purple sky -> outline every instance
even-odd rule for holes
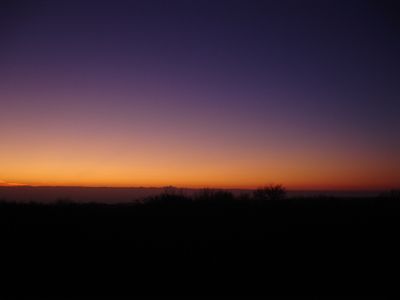
[[[377,189],[398,188],[400,184],[400,35],[399,10],[392,1],[93,1],[3,1],[0,5],[0,175],[0,184],[116,186],[157,186],[254,188],[268,182],[282,182],[290,189]]]

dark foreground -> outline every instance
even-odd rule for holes
[[[51,205],[0,203],[1,270],[3,275],[0,294],[0,299],[226,299],[297,299],[305,297],[313,299],[398,299],[400,295],[397,274],[400,266],[395,261],[399,257],[400,199],[298,199],[264,202],[248,200],[217,199],[193,202],[181,197],[170,196],[142,205],[68,204]]]

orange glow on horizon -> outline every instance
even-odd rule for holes
[[[1,163],[0,174],[0,185],[5,186],[21,185],[40,186],[126,187],[162,187],[170,185],[181,188],[255,189],[268,183],[281,183],[289,190],[324,190],[339,191],[360,190],[373,191],[400,188],[400,161],[390,153],[378,157],[374,148],[364,148],[362,153],[347,147],[346,140],[343,147],[333,141],[329,144],[320,143],[316,146],[310,141],[298,141],[295,136],[283,137],[271,135],[268,139],[261,135],[252,136],[235,132],[218,135],[209,134],[210,130],[193,137],[189,131],[183,134],[175,128],[169,132],[154,133],[151,137],[140,131],[127,137],[119,131],[92,135],[87,131],[61,126],[58,132],[55,128],[42,135],[36,133],[31,135],[13,135],[5,133],[7,142],[0,150],[1,157],[8,157]]]
[[[10,183],[0,182],[0,186],[37,186],[35,185],[31,185],[23,183]]]

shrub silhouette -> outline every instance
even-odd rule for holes
[[[154,195],[147,197],[143,198],[139,201],[136,201],[136,204],[143,203],[143,204],[148,203],[168,205],[168,206],[175,205],[183,204],[191,201],[190,197],[185,196],[185,192],[184,189],[179,189],[175,187],[171,186],[166,186],[163,193],[158,195]]]
[[[379,195],[379,197],[384,198],[400,198],[400,189],[392,189],[388,192],[384,192]]]
[[[66,198],[62,197],[58,197],[56,202],[55,203],[56,205],[61,206],[75,204],[72,200],[69,199],[71,198],[65,197]]]
[[[263,187],[260,187],[256,190],[253,193],[254,198],[261,200],[280,200],[286,197],[286,190],[283,186],[282,184],[278,184],[274,185],[272,183],[269,185],[267,185]]]
[[[178,188],[171,186],[166,186],[163,188],[164,192],[163,195],[168,196],[174,196],[178,194],[177,191],[178,193]]]
[[[195,198],[196,200],[201,201],[208,201],[214,198],[215,194],[215,189],[205,188],[200,191],[196,193]]]
[[[222,201],[233,201],[235,198],[232,192],[228,191],[216,191],[214,195],[215,200]]]

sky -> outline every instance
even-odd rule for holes
[[[400,14],[394,1],[337,1],[333,0],[275,1],[248,0],[244,1],[156,1],[14,1],[0,2],[0,185],[147,187],[173,186],[191,188],[254,188],[271,183],[281,183],[290,190],[385,190],[400,187]]]

